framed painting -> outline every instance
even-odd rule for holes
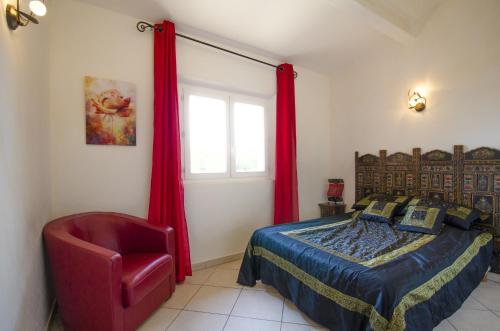
[[[85,76],[84,79],[86,134],[86,143],[92,145],[115,145],[136,146],[136,89],[134,84],[112,80]]]

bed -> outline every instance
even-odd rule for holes
[[[275,288],[315,321],[333,330],[432,330],[440,321],[454,313],[482,280],[489,265],[493,247],[491,233],[476,230],[464,231],[447,225],[439,236],[419,234],[396,230],[389,224],[363,221],[347,215],[264,228],[256,231],[249,242],[237,282],[243,285],[254,286],[258,280]]]
[[[495,183],[491,183],[492,209],[487,226],[466,231],[453,226],[445,226],[438,236],[397,230],[393,225],[363,220],[353,213],[327,218],[263,228],[255,231],[248,244],[238,278],[240,285],[254,286],[257,280],[272,286],[315,321],[333,330],[431,330],[444,319],[452,315],[463,303],[484,277],[491,263],[494,243],[493,237],[497,223],[498,200]],[[468,196],[474,201],[479,176],[485,172],[485,167],[466,168],[467,156],[457,163],[457,157],[449,153],[437,151],[422,155],[414,152],[413,156],[401,153],[387,157],[356,157],[356,185],[357,199],[370,192],[403,192],[410,195],[441,194],[444,200],[465,203]],[[466,194],[458,187],[467,184],[458,178],[469,174],[476,177],[472,188]],[[423,178],[429,179],[429,186],[422,186]],[[487,169],[500,172],[496,165]],[[497,174],[488,174],[493,181]],[[460,153],[460,149],[455,148],[455,154]],[[486,165],[493,163],[483,160]],[[485,191],[480,196],[488,196]]]

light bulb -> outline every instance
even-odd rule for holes
[[[419,97],[415,92],[410,96],[409,101],[409,106],[413,108],[414,107],[415,107],[418,102]]]
[[[47,9],[43,1],[37,0],[31,0],[29,6],[31,11],[36,15],[41,17],[46,15]]]

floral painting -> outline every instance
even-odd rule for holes
[[[134,84],[112,80],[96,78],[87,76],[84,79],[86,124],[86,143],[96,145],[121,145],[136,146],[136,89]]]

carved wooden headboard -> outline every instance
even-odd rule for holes
[[[368,154],[360,156],[358,152],[355,153],[355,171],[356,201],[371,193],[385,193],[397,195],[434,196],[446,201],[453,202],[470,207],[474,207],[482,211],[493,214],[493,224],[499,232],[500,228],[500,150],[492,148],[482,147],[464,153],[463,145],[455,145],[453,153],[439,150],[433,150],[422,154],[421,148],[414,148],[412,154],[400,153],[400,152],[388,155],[386,150],[380,150],[379,156]]]

